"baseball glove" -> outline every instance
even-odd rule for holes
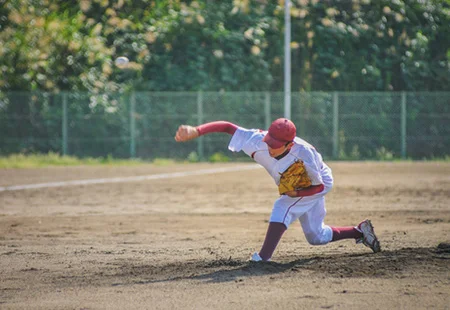
[[[311,186],[311,181],[304,166],[304,162],[299,160],[294,162],[288,169],[281,174],[280,182],[279,187],[279,194],[281,195],[289,191],[297,190],[302,188],[306,188]]]

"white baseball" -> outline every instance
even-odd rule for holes
[[[118,68],[124,68],[128,65],[129,61],[130,60],[126,57],[122,56],[117,58],[116,57],[115,64]]]

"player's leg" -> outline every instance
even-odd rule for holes
[[[325,203],[325,197],[320,197],[308,211],[299,217],[300,222],[304,233],[307,240],[311,245],[321,245],[326,244],[332,241],[333,235],[332,228],[324,224],[324,219],[326,214]]]
[[[264,242],[261,249],[258,254],[261,260],[268,261],[271,257],[275,250],[282,236],[287,229],[284,223],[274,222],[270,222],[267,230]]]
[[[374,253],[381,251],[380,244],[376,236],[370,220],[364,220],[357,227],[350,226],[342,227],[324,225],[324,218],[326,213],[324,196],[319,202],[306,213],[299,218],[301,224],[306,238],[311,245],[320,245],[335,241],[346,239],[354,239],[358,243],[362,243],[372,249]]]
[[[275,203],[272,212],[268,229],[267,230],[265,239],[261,249],[258,253],[253,254],[252,260],[257,261],[261,260],[268,261],[272,256],[281,238],[291,223],[297,219],[302,214],[308,211],[314,204],[311,200],[305,201],[301,197],[297,198],[293,198],[286,196],[281,196]]]
[[[363,237],[363,235],[361,231],[358,227],[352,226],[336,227],[338,226],[330,226],[333,232],[332,242],[345,239],[355,239],[355,240],[359,239]]]
[[[380,243],[379,243],[378,239],[375,234],[373,226],[370,220],[366,219],[353,228],[352,226],[346,227],[336,227],[332,226],[333,233],[333,237],[332,241],[347,239],[355,239],[356,243],[362,243],[373,250],[371,251],[376,252],[374,253],[381,251]]]

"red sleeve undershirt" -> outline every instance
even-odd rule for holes
[[[220,132],[229,133],[227,134],[233,135],[237,129],[239,127],[238,126],[230,122],[224,121],[215,121],[209,123],[203,124],[196,127],[197,130],[199,134],[199,136],[204,135],[209,133]]]

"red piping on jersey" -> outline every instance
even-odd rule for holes
[[[199,136],[204,135],[209,133],[220,132],[229,133],[227,134],[233,135],[237,129],[239,127],[238,126],[230,122],[224,121],[215,121],[213,122],[207,123],[197,126],[196,128],[199,134]]]
[[[293,203],[293,204],[289,206],[287,210],[283,219],[283,223],[284,223],[287,215],[292,207],[296,204],[301,200],[304,198],[302,197],[300,198]],[[287,226],[289,225],[284,224]]]
[[[296,197],[302,197],[311,196],[318,193],[322,192],[324,189],[325,188],[323,184],[319,184],[321,185],[314,185],[304,189],[298,190],[296,192]]]

